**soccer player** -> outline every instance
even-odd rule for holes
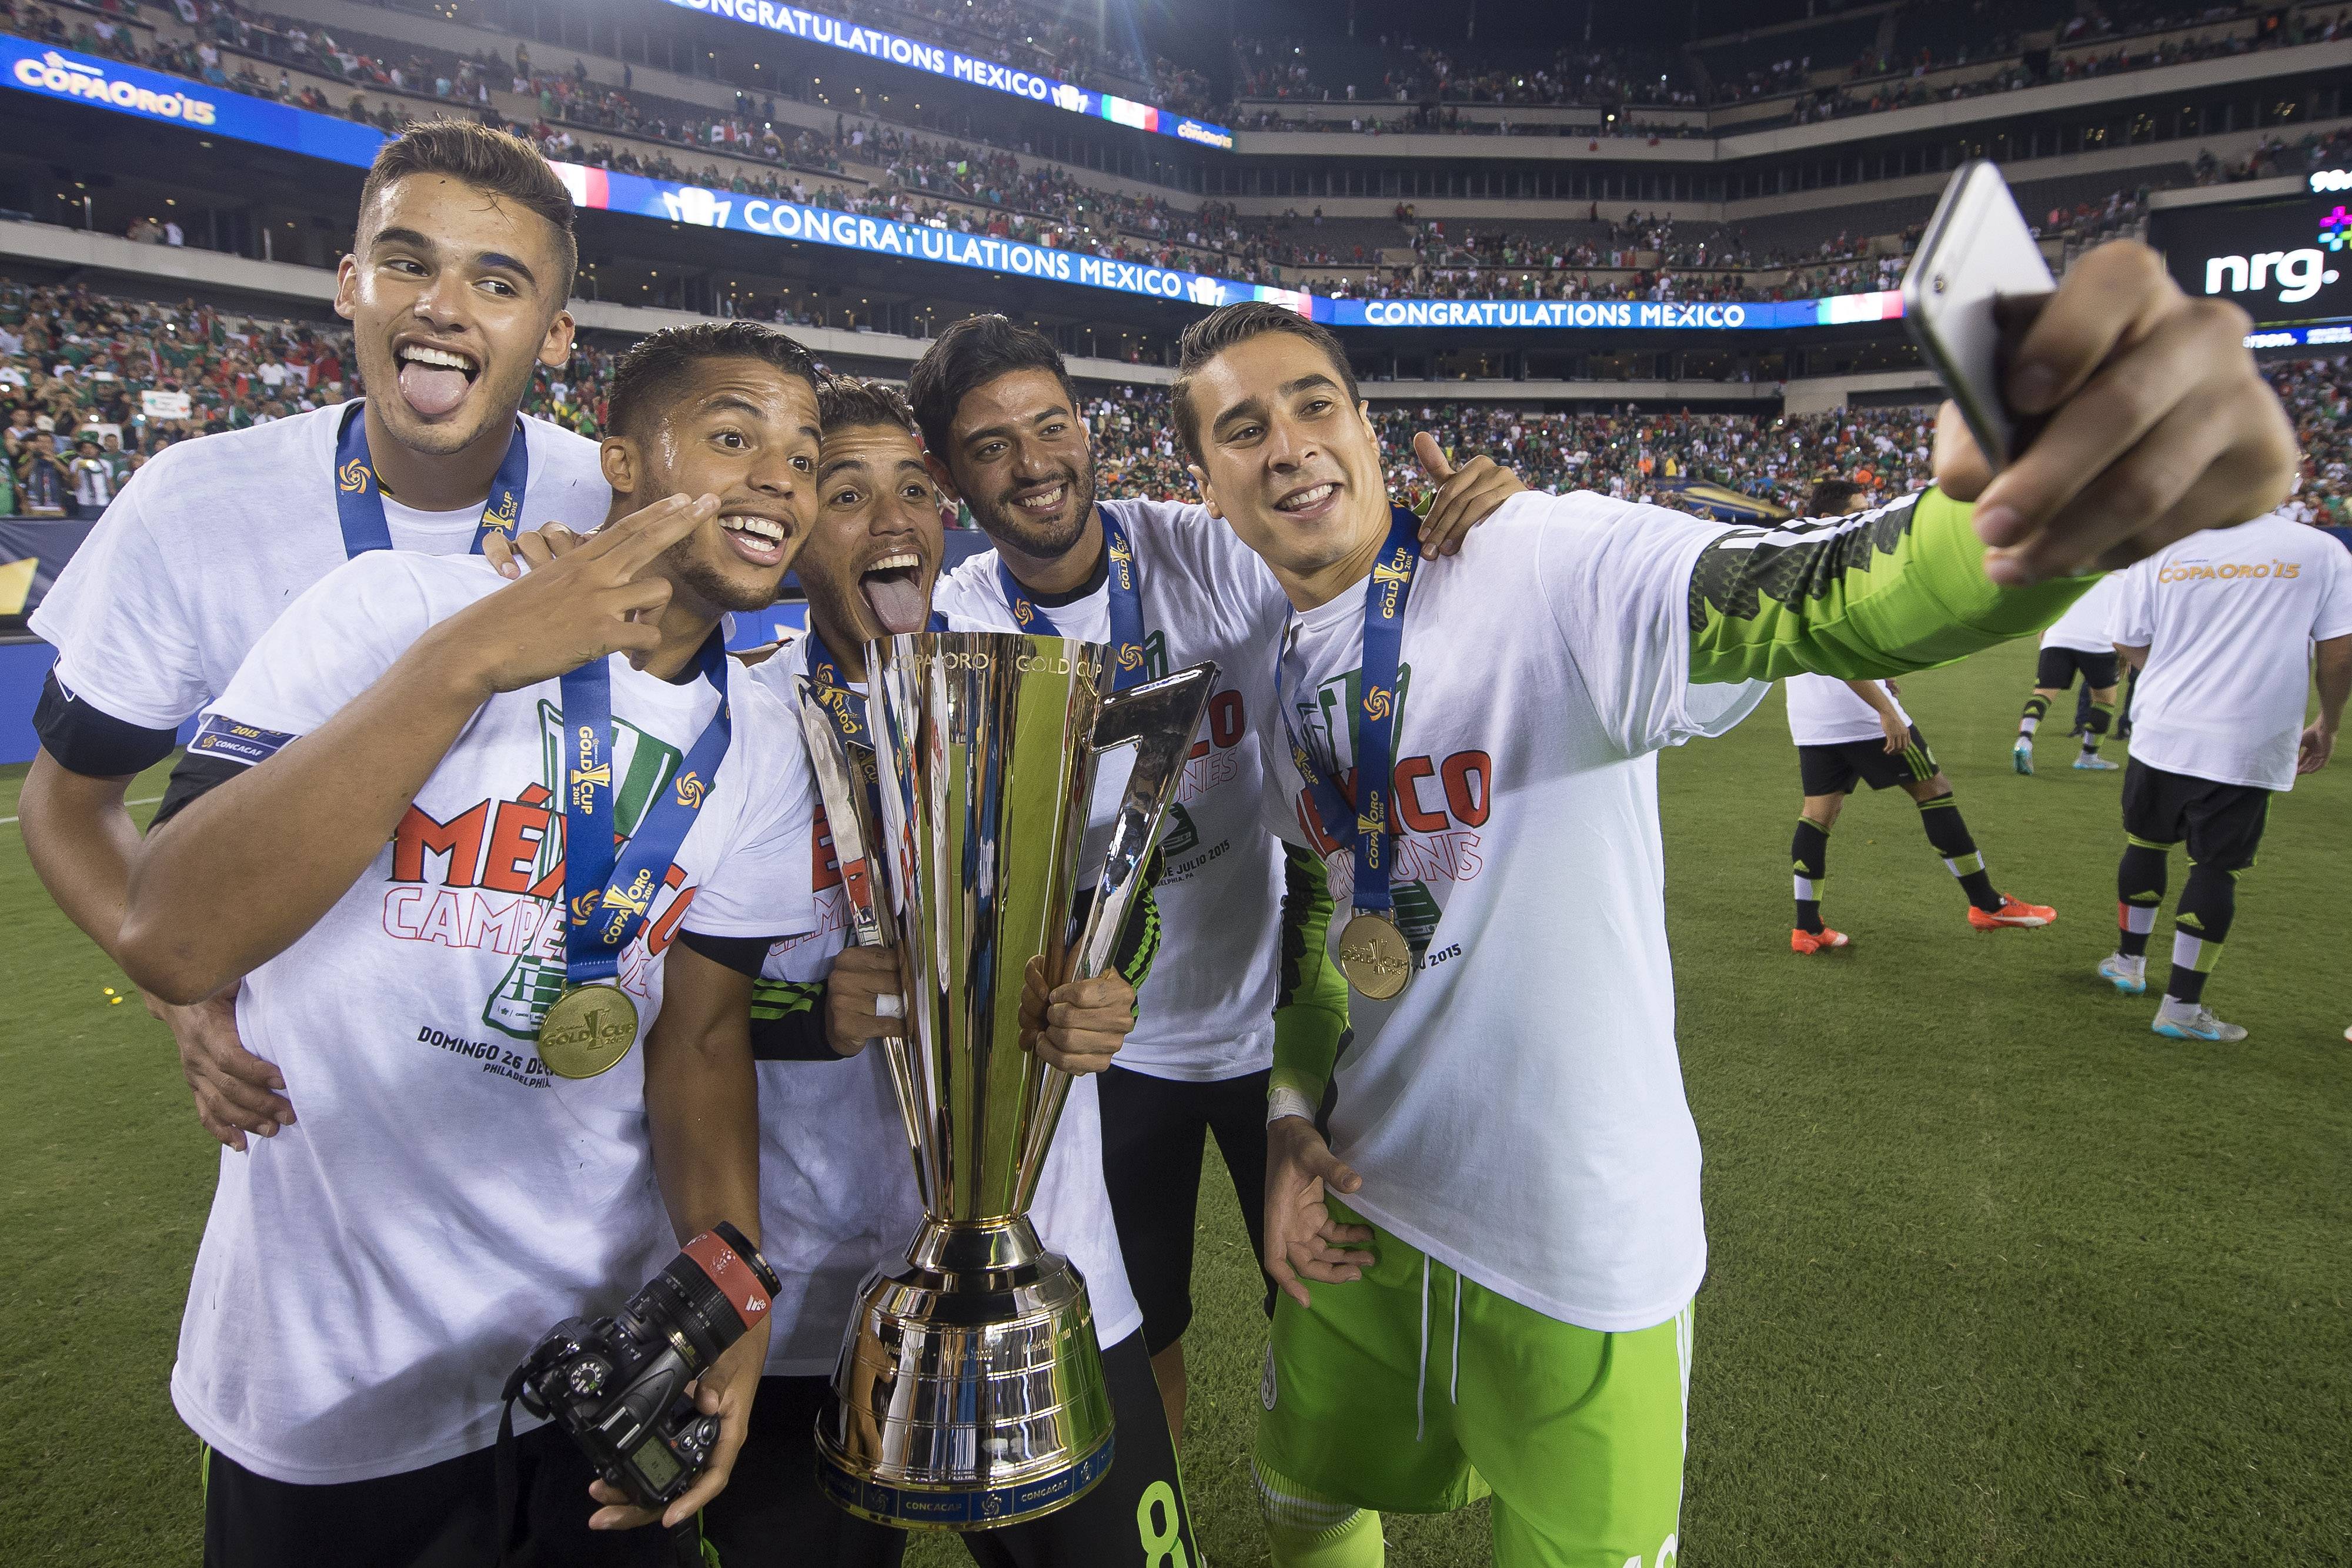
[[[2119,766],[2099,756],[2100,744],[2114,724],[2118,691],[2118,660],[2109,626],[2118,589],[2116,579],[2103,578],[2042,635],[2033,690],[2025,704],[2012,753],[2014,770],[2024,775],[2032,775],[2034,736],[2052,702],[2072,688],[2078,671],[2084,680],[2088,706],[2080,727],[2081,748],[2072,766],[2078,770],[2110,771]]]
[[[169,754],[181,725],[218,696],[263,631],[302,591],[349,557],[377,549],[464,554],[488,531],[562,522],[584,533],[604,519],[610,498],[594,443],[517,412],[536,362],[563,363],[573,327],[565,308],[576,260],[571,198],[544,159],[520,139],[459,121],[427,121],[383,146],[362,188],[353,253],[341,261],[335,308],[350,321],[370,398],[171,446],[142,467],[76,554],[30,622],[59,653],[35,715],[41,746],[22,788],[20,830],[36,871],[67,915],[111,956],[139,835],[122,804],[130,778]],[[243,1049],[231,992],[185,1009],[148,1002],[173,1031],[203,1125],[233,1149],[293,1124],[297,1113],[276,1065]]]
[[[772,328],[738,321],[657,332],[631,350],[614,372],[602,467],[613,493],[608,527],[565,558],[509,584],[480,559],[370,551],[326,575],[268,629],[201,722],[134,869],[118,946],[131,977],[174,1006],[236,988],[239,1030],[268,1048],[305,1104],[299,1122],[222,1165],[172,1376],[174,1406],[205,1441],[207,1561],[218,1564],[418,1564],[453,1562],[651,1563],[668,1548],[657,1533],[601,1534],[651,1519],[602,1483],[567,1435],[542,1427],[512,1440],[512,1493],[501,1487],[500,1385],[542,1332],[571,1313],[618,1305],[681,1239],[724,1219],[759,1235],[757,1099],[748,1034],[753,976],[772,942],[814,927],[806,852],[814,831],[811,779],[791,716],[769,694],[729,674],[720,615],[765,608],[806,531],[819,433],[809,356]],[[723,1425],[710,1469],[664,1516],[675,1530],[722,1487],[744,1433],[768,1335],[764,1321],[700,1377],[698,1399]],[[552,1031],[591,1003],[618,1027]]]
[[[877,1266],[899,1266],[922,1214],[886,1060],[867,1040],[903,1034],[904,1018],[877,1005],[898,989],[895,960],[886,949],[851,946],[840,870],[824,836],[814,846],[818,920],[810,934],[777,946],[753,1002],[752,1042],[759,1056],[766,1254],[782,1279],[758,1423],[737,1462],[733,1485],[709,1509],[709,1535],[727,1565],[888,1568],[902,1558],[908,1533],[855,1518],[822,1496],[814,1471],[813,1427],[865,1276]],[[1135,1020],[1133,974],[1150,958],[1141,942],[1131,940],[1117,971],[1056,989],[1037,1048],[1055,1065],[1076,1073],[1031,1214],[1045,1245],[1070,1260],[1086,1280],[1118,1431],[1117,1457],[1108,1475],[1073,1504],[1034,1521],[961,1537],[975,1561],[993,1568],[1155,1568],[1179,1552],[1201,1560],[1105,1186],[1097,1082]],[[937,494],[903,398],[882,384],[835,377],[819,393],[824,426],[815,525],[794,569],[810,601],[808,632],[752,667],[751,677],[798,707],[806,680],[840,692],[852,716],[863,716],[867,640],[933,625],[976,629],[930,614],[930,596],[944,549]]]
[[[1285,856],[1257,812],[1259,724],[1272,700],[1272,652],[1287,604],[1266,568],[1199,505],[1134,498],[1097,499],[1089,435],[1063,361],[1045,337],[994,315],[971,318],[946,329],[913,370],[908,389],[936,481],[966,504],[997,548],[963,562],[939,583],[939,608],[972,624],[1112,643],[1121,686],[1208,660],[1218,665],[1217,688],[1162,836],[1167,869],[1155,892],[1164,927],[1136,1030],[1100,1082],[1106,1167],[1119,1237],[1171,1422],[1181,1441],[1186,1395],[1181,1338],[1189,1322],[1199,1177],[1205,1139],[1217,1139],[1257,1251],[1263,1188],[1264,1107],[1275,1038],[1291,1030],[1335,1042],[1345,1025],[1344,1001],[1316,958],[1324,911],[1312,859]],[[1481,457],[1453,472],[1430,442],[1423,456],[1441,487],[1424,528],[1438,550],[1521,486],[1511,474]]]
[[[2048,925],[2055,920],[2054,909],[2023,902],[1996,890],[1958,808],[1949,779],[1937,766],[1922,734],[1898,702],[1895,683],[1804,674],[1785,681],[1788,723],[1799,752],[1803,800],[1791,845],[1796,905],[1791,950],[1802,956],[1848,946],[1849,936],[1823,925],[1821,911],[1829,836],[1850,793],[1862,782],[1875,789],[1898,787],[1916,803],[1925,834],[1967,896],[1969,923],[1979,930]]]
[[[2146,950],[2167,888],[2169,850],[2185,842],[2190,868],[2177,907],[2170,973],[2151,1030],[2168,1038],[2230,1043],[2245,1039],[2248,1030],[2214,1016],[2203,992],[2233,923],[2238,878],[2253,865],[2273,796],[2328,763],[2352,684],[2352,558],[2326,533],[2273,514],[2239,528],[2188,537],[2124,573],[2112,626],[2120,654],[2139,670],[2135,737],[2122,791],[2126,845],[2118,867],[2119,946],[2097,969],[2126,995],[2147,989]],[[2307,683],[2315,674],[2318,716],[2305,727]]]
[[[2040,629],[2087,584],[2049,578],[2261,511],[2286,488],[2293,433],[2242,345],[2243,313],[2183,297],[2146,248],[2124,244],[2086,254],[2012,346],[2009,391],[2023,413],[2051,414],[2038,441],[1992,481],[1948,408],[1941,423],[1941,487],[1847,519],[1743,530],[1591,494],[1515,497],[1450,560],[1420,559],[1412,515],[1391,508],[1376,438],[1337,341],[1297,314],[1250,303],[1213,311],[1186,331],[1173,413],[1204,500],[1272,567],[1297,608],[1284,642],[1273,820],[1326,854],[1337,911],[1331,956],[1352,983],[1354,1041],[1339,1062],[1278,1051],[1270,1105],[1266,1264],[1286,1291],[1272,1333],[1255,1465],[1276,1563],[1379,1562],[1378,1508],[1443,1511],[1489,1487],[1498,1564],[1657,1564],[1676,1556],[1693,1294],[1706,1270],[1696,1137],[1675,1065],[1654,752],[1737,722],[1763,695],[1759,681],[1801,672],[1883,679]],[[1425,941],[1400,930],[1402,886],[1419,882],[1440,913]]]

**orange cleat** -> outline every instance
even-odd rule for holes
[[[1790,945],[1792,952],[1801,955],[1811,955],[1828,949],[1843,948],[1849,944],[1849,937],[1842,932],[1824,927],[1820,933],[1808,932],[1801,928],[1792,928]]]
[[[1995,912],[1986,912],[1971,904],[1968,911],[1968,919],[1972,927],[1980,930],[1990,930],[2002,927],[2036,927],[2054,924],[2055,908],[2031,904],[2003,894],[2000,908]]]

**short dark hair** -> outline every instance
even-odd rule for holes
[[[364,214],[383,189],[401,178],[418,173],[441,174],[514,203],[547,220],[557,230],[560,267],[558,307],[569,298],[577,265],[572,201],[566,187],[547,160],[527,141],[505,131],[459,120],[434,120],[417,123],[380,148],[362,189],[359,210]]]
[[[716,360],[748,359],[760,361],[817,387],[818,376],[814,358],[799,342],[772,326],[746,319],[695,323],[656,330],[629,348],[617,361],[607,392],[607,430],[615,434],[635,434],[669,388],[697,363]]]
[[[1804,517],[1814,517],[1842,516],[1847,512],[1863,489],[1856,482],[1839,478],[1829,478],[1816,481],[1805,504]]]
[[[850,376],[826,376],[816,386],[821,429],[828,434],[839,429],[884,426],[916,434],[918,428],[906,397],[895,387],[882,382]]]
[[[951,423],[962,398],[975,389],[1007,373],[1022,370],[1044,370],[1055,376],[1075,411],[1079,402],[1061,355],[1043,334],[1015,323],[999,313],[971,316],[948,327],[915,365],[908,380],[908,402],[928,449],[947,460]]]
[[[1330,331],[1292,309],[1265,301],[1245,301],[1219,308],[1185,328],[1179,343],[1179,373],[1171,390],[1179,437],[1189,458],[1198,464],[1202,457],[1198,417],[1190,404],[1191,383],[1195,372],[1217,355],[1247,340],[1270,332],[1285,332],[1308,340],[1323,351],[1343,382],[1351,409],[1361,402],[1359,387],[1343,346]]]

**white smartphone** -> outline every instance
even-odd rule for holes
[[[1902,283],[1906,326],[1933,366],[1995,472],[2006,466],[2032,433],[2021,430],[2003,398],[2001,331],[1993,310],[1997,299],[2046,294],[2056,287],[2040,248],[1997,167],[1988,160],[1965,162],[1947,186]]]

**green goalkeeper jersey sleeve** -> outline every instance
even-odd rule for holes
[[[2012,590],[1993,584],[1983,570],[1984,548],[1970,526],[1972,507],[1931,488],[1876,510],[1850,517],[1728,531],[1703,550],[1690,576],[1688,604],[1692,680],[1708,683],[1771,680],[1808,672],[1843,679],[1885,678],[1948,663],[2049,625],[2097,580],[2087,576]]]

